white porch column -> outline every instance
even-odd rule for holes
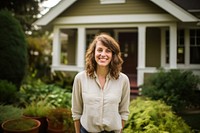
[[[60,65],[60,50],[61,52],[60,48],[61,50],[60,39],[60,32],[58,27],[54,27],[53,34],[54,32],[53,39],[53,43],[52,58],[52,64],[53,66],[57,66]]]
[[[77,67],[81,67],[84,68],[85,60],[85,55],[86,41],[86,31],[84,27],[79,27],[78,30],[78,41],[77,45],[78,43],[77,47],[77,51],[76,54],[77,52],[76,61]]]
[[[143,84],[144,80],[144,74],[143,69],[145,68],[146,48],[146,26],[139,26],[138,29],[138,74],[137,85],[139,85]]]
[[[175,24],[171,24],[173,25],[170,25],[169,29],[170,33],[169,38],[170,38],[169,47],[170,45],[169,52],[170,52],[169,55],[169,68],[172,69],[176,69],[177,67],[177,25]]]

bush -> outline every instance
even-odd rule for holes
[[[22,106],[27,104],[31,104],[32,101],[39,101],[37,100],[43,101],[47,101],[45,102],[55,107],[60,107],[71,108],[71,93],[64,89],[54,85],[48,85],[44,83],[39,80],[30,80],[30,81],[26,83],[21,86],[20,91],[21,96],[20,98],[20,102]]]
[[[27,64],[27,44],[24,33],[23,32],[20,24],[12,15],[9,11],[1,10],[3,11],[0,11],[0,57],[0,79],[9,81],[15,84],[17,88],[18,90],[24,77]]]
[[[15,85],[8,81],[4,80],[0,80],[0,103],[7,104],[12,104],[16,102],[17,100],[18,102],[17,93],[17,89]]]
[[[198,84],[200,83],[200,78],[196,75],[194,75],[191,71],[175,70],[171,70],[167,71],[163,70],[160,70],[160,71],[152,76],[141,86],[142,90],[142,95],[149,97],[154,100],[161,100],[165,101],[168,105],[172,106],[173,110],[177,112],[187,108],[187,107],[196,106],[196,107],[200,105],[199,101],[199,97],[196,92],[198,88]]]
[[[34,101],[29,104],[27,105],[26,106],[23,110],[23,115],[29,117],[46,117],[48,113],[51,108],[51,105],[48,103],[44,101]]]
[[[128,120],[125,125],[124,129],[124,133],[193,133],[193,132],[189,126],[184,122],[182,118],[177,116],[172,112],[171,107],[167,105],[162,101],[158,100],[159,101],[155,101],[148,99],[138,97],[137,99],[131,101],[129,109],[130,109],[130,114]]]

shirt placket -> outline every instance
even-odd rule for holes
[[[101,102],[100,105],[101,103],[100,115],[101,129],[104,130],[103,123],[103,118],[104,120],[103,116],[104,117],[103,111],[104,113],[104,93],[106,88],[107,90],[108,79],[110,78],[106,77],[106,81],[103,89],[101,89],[101,86],[99,81],[97,77],[96,81],[99,87],[100,91],[101,98]]]

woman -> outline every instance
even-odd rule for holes
[[[106,34],[101,34],[96,37],[90,45],[86,53],[86,70],[79,73],[75,76],[73,87],[72,98],[72,116],[74,121],[76,133],[121,133],[125,122],[128,118],[129,113],[130,91],[130,85],[128,77],[124,74],[120,72],[122,63],[123,63],[121,56],[120,48],[117,42],[110,36]]]

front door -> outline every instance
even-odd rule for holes
[[[137,62],[138,56],[137,58],[138,53],[137,51],[138,47],[137,43],[138,37],[136,36],[138,36],[137,32],[119,32],[118,35],[118,39],[120,46],[122,54],[122,57],[124,62],[122,66],[122,72],[126,74],[129,78],[130,79],[131,87],[137,86]]]

